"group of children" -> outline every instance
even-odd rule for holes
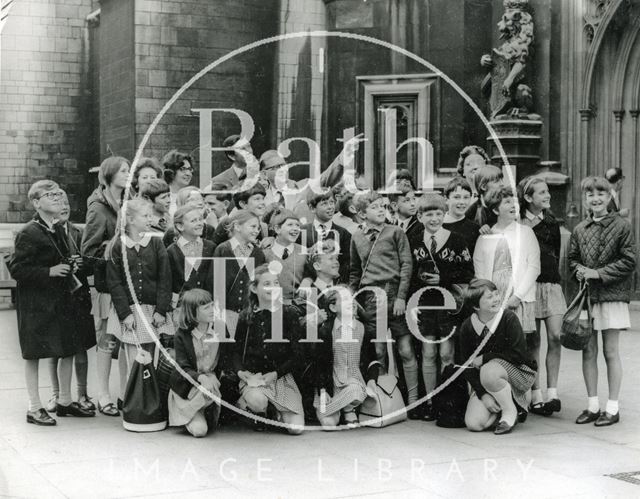
[[[547,416],[562,409],[557,389],[561,350],[559,334],[566,306],[560,283],[560,225],[550,212],[550,193],[543,177],[526,177],[515,191],[503,184],[501,169],[488,164],[479,151],[464,149],[459,174],[439,193],[419,193],[406,171],[397,175],[394,192],[352,191],[341,181],[329,189],[308,191],[304,207],[314,218],[309,223],[273,189],[268,176],[233,194],[215,183],[203,190],[183,184],[193,171],[189,156],[173,151],[163,160],[171,181],[166,183],[155,160],[141,160],[134,173],[133,193],[125,200],[129,164],[124,158],[110,157],[100,166],[100,185],[89,199],[84,233],[69,223],[66,195],[53,180],[36,181],[28,193],[37,215],[18,235],[9,268],[17,284],[18,323],[29,396],[28,423],[54,425],[51,415],[89,417],[97,410],[106,416],[119,416],[123,402],[110,398],[109,383],[112,358],[118,358],[122,394],[138,347],[154,353],[157,338],[174,347],[178,368],[171,376],[167,405],[170,426],[183,426],[193,436],[203,436],[219,423],[220,398],[252,415],[258,431],[271,419],[297,435],[306,424],[318,423],[327,428],[358,423],[358,407],[367,398],[366,382],[389,368],[389,357],[397,355],[409,419],[436,420],[432,397],[446,365],[461,364],[471,391],[464,422],[470,430],[507,434],[528,411]],[[597,398],[596,335],[583,353],[583,366],[589,405],[575,422],[605,426],[619,422],[618,397],[622,372],[618,348],[618,332],[629,327],[630,278],[635,268],[635,247],[629,222],[607,210],[610,196],[608,181],[592,176],[581,183],[589,213],[572,234],[568,261],[575,277],[590,284],[595,329],[602,332],[609,383],[609,402],[601,413]],[[54,395],[45,410],[38,393],[38,362],[50,357]],[[86,395],[87,349],[97,345],[97,404]],[[543,321],[547,336],[546,399],[539,385],[540,334]],[[70,384],[74,357],[78,382],[78,402],[71,401]],[[95,291],[89,299],[88,275],[93,275]]]

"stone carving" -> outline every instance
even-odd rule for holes
[[[527,66],[530,58],[534,33],[534,26],[533,19],[529,11],[529,0],[503,0],[505,11],[498,25],[500,37],[504,42],[498,49],[494,48],[491,54],[485,54],[481,59],[481,65],[490,70],[482,83],[483,93],[489,97],[489,116],[491,120],[508,118],[521,119],[540,120],[540,116],[533,113],[533,96],[531,88],[525,83]]]
[[[612,0],[592,0],[593,8],[592,13],[588,13],[584,15],[584,31],[589,42],[593,40],[596,31],[611,1]]]

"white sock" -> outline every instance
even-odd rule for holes
[[[599,400],[597,396],[593,396],[595,397],[588,397],[588,410],[593,413],[597,413],[600,409]]]
[[[616,415],[619,411],[619,404],[617,400],[608,400],[606,404],[606,412],[612,415]]]
[[[547,388],[547,400],[550,401],[556,399],[558,399],[557,388]]]
[[[532,392],[532,399],[531,401],[532,405],[538,404],[543,402],[542,391],[541,389],[533,389]]]

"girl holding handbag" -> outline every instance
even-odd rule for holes
[[[173,322],[169,313],[171,304],[171,274],[168,256],[160,237],[153,237],[149,232],[152,220],[151,205],[146,199],[135,199],[126,202],[119,216],[125,217],[124,235],[121,231],[120,221],[116,228],[116,233],[104,252],[107,259],[107,285],[112,298],[113,306],[108,320],[107,331],[121,340],[128,366],[129,373],[136,354],[138,344],[153,355],[155,344],[154,338],[163,335],[174,336]]]
[[[620,422],[618,399],[622,376],[622,368],[619,353],[619,331],[630,327],[629,303],[632,274],[636,265],[634,237],[629,222],[617,214],[608,212],[608,206],[611,199],[610,184],[603,177],[588,177],[582,181],[581,188],[585,203],[590,212],[589,217],[576,226],[570,240],[569,265],[579,281],[588,280],[593,320],[593,329],[601,331],[607,371],[609,395],[605,411],[601,414],[597,392],[598,371],[597,366],[598,340],[594,333],[583,353],[582,367],[588,396],[588,407],[576,419],[577,425],[595,422],[595,426],[607,426]]]

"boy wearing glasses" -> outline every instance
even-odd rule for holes
[[[92,417],[96,412],[84,408],[71,400],[71,381],[74,355],[84,352],[85,348],[78,330],[93,327],[92,316],[81,313],[86,308],[78,306],[76,294],[80,291],[79,281],[75,274],[80,268],[70,247],[64,230],[56,220],[62,209],[64,192],[52,180],[41,180],[34,183],[29,190],[28,197],[37,212],[32,221],[26,224],[16,237],[14,254],[9,264],[9,269],[16,282],[16,301],[18,316],[18,330],[22,355],[25,360],[25,373],[29,404],[26,419],[28,423],[52,427],[56,422],[43,407],[39,394],[38,379],[39,359],[58,358],[59,393],[56,408],[57,416]]]

